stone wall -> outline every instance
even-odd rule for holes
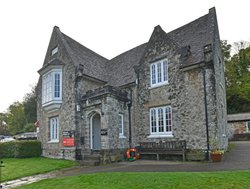
[[[76,103],[75,78],[75,67],[68,57],[66,56],[67,54],[57,35],[52,35],[49,46],[44,63],[44,68],[48,66],[50,61],[56,59],[63,63],[62,72],[62,102],[60,108],[48,109],[42,106],[42,76],[40,76],[37,88],[37,118],[40,122],[40,126],[38,135],[38,139],[42,142],[42,155],[47,157],[60,158],[74,159],[75,155],[75,148],[68,148],[63,146],[62,141],[62,135],[63,131],[75,130]],[[49,119],[56,116],[60,117],[59,118],[59,142],[55,142],[53,143],[49,141]],[[58,51],[55,55],[51,56],[51,47],[55,48],[53,47],[58,46]],[[66,152],[63,154],[62,152]]]

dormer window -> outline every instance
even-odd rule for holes
[[[150,71],[151,87],[159,86],[168,83],[168,60],[166,59],[162,59],[164,60],[160,60],[151,64],[150,65]]]
[[[55,55],[58,51],[58,47],[54,47],[56,48],[52,49],[51,54],[51,56]]]
[[[43,75],[42,78],[42,102],[43,106],[46,106],[52,104],[56,104],[61,103],[62,99],[62,70],[60,69],[53,69]]]

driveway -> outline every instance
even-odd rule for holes
[[[250,170],[250,141],[243,141],[239,142],[231,142],[235,144],[235,148],[230,152],[225,154],[223,158],[222,162],[215,163],[209,162],[179,162],[167,161],[145,160],[139,160],[132,162],[122,162],[108,165],[92,167],[84,167],[78,166],[46,174],[37,175],[3,183],[3,188],[7,189],[16,187],[25,184],[27,184],[48,178],[62,177],[67,176],[71,176],[101,172],[198,172],[221,171],[244,170]]]
[[[114,164],[104,166],[90,167],[79,167],[72,169],[64,170],[60,172],[58,176],[68,176],[75,175],[92,173],[101,172],[197,172],[220,171],[243,170],[250,170],[250,141],[243,141],[239,142],[231,142],[235,144],[235,148],[230,152],[225,154],[222,161],[217,163],[209,162],[177,162],[167,161],[145,160],[139,160],[132,162],[122,162]]]

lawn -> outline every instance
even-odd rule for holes
[[[75,165],[75,162],[66,160],[59,160],[40,157],[35,157],[37,158],[11,158],[1,159],[4,163],[4,167],[2,167],[2,181],[14,180],[15,179],[32,175],[48,172],[68,167]]]
[[[197,189],[245,189],[249,188],[250,184],[250,171],[236,171],[232,172],[199,172],[193,173],[189,172],[169,173],[162,173],[156,172],[152,173],[103,173],[89,174],[71,177],[58,178],[54,179],[43,180],[37,183],[30,184],[25,186],[19,187],[19,189],[59,189],[63,188],[78,189],[125,189],[129,188],[134,189]]]

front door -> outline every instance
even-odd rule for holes
[[[99,114],[95,114],[92,119],[92,149],[95,150],[100,150],[101,148],[101,127],[100,116]]]

